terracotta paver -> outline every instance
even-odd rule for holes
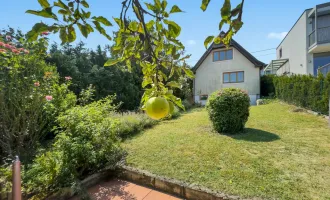
[[[88,192],[93,200],[180,200],[180,199],[170,195],[145,187],[136,184],[121,180],[114,179],[109,181],[98,184],[88,189]],[[76,200],[80,199],[76,197],[70,200]]]

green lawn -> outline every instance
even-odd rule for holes
[[[123,146],[128,150],[127,164],[131,166],[151,172],[155,174],[203,186],[208,188],[243,197],[253,197],[287,199],[330,199],[330,130],[327,125],[327,120],[323,118],[304,113],[297,113],[291,112],[292,106],[275,102],[270,104],[256,107],[251,107],[249,120],[246,127],[246,132],[235,136],[228,136],[215,133],[212,129],[207,113],[204,109],[196,109],[175,120],[165,121],[146,131],[124,142]]]

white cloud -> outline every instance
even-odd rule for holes
[[[287,32],[282,32],[280,33],[273,32],[269,33],[267,37],[271,39],[277,39],[281,40],[289,33]]]
[[[194,40],[188,40],[187,43],[189,45],[196,45],[196,41]]]

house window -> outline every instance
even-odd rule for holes
[[[279,57],[282,58],[282,47],[279,51]]]
[[[233,51],[234,50],[231,49],[227,50],[217,51],[213,52],[213,59],[214,63],[216,61],[231,60],[233,59]]]
[[[223,73],[223,83],[239,83],[244,82],[244,71],[239,71],[237,72],[227,72]]]

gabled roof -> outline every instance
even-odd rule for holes
[[[267,65],[257,59],[245,49],[233,39],[231,39],[229,47],[233,47],[236,49],[243,55],[252,63],[256,66],[254,67],[263,67]],[[212,51],[212,50],[224,48],[226,47],[223,43],[217,44],[213,43],[210,46],[203,55],[192,69],[195,73],[196,71],[206,58]],[[220,33],[223,34],[223,33],[224,32]]]

